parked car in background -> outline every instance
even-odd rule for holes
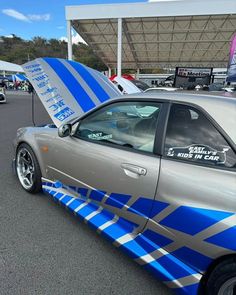
[[[140,90],[145,91],[150,88],[149,85],[148,86],[145,82],[138,80],[134,79],[130,81],[132,82],[132,83],[140,89]]]
[[[225,92],[234,93],[236,92],[236,86],[234,87],[224,87],[223,89]]]
[[[145,90],[145,93],[152,93],[167,92],[165,91],[170,92],[179,90],[179,88],[169,87],[157,87],[153,88],[149,88]]]
[[[5,88],[1,87],[0,87],[0,103],[6,103],[6,99]]]
[[[111,81],[117,88],[122,94],[127,94],[138,93],[143,92],[138,86],[133,83],[133,80],[129,80],[125,78],[116,76]]]

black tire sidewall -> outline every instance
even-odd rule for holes
[[[30,193],[35,194],[41,191],[42,189],[42,182],[41,178],[42,176],[40,167],[36,156],[33,150],[28,144],[24,143],[23,143],[19,145],[16,151],[16,159],[15,163],[16,167],[15,166],[16,172],[16,174],[19,180],[19,178],[17,170],[17,156],[19,152],[22,148],[26,149],[30,154],[32,158],[35,170],[34,172],[33,185],[32,184],[31,188],[27,189],[21,185],[23,189]]]
[[[232,258],[227,260],[218,265],[213,271],[210,275],[208,280],[206,284],[206,295],[218,295],[220,289],[223,285],[225,283],[233,278],[235,278],[235,283],[236,281],[236,258],[234,257]]]

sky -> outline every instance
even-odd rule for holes
[[[65,9],[65,5],[92,4],[102,3],[133,2],[147,2],[148,0],[37,0],[10,0],[0,0],[0,36],[10,36],[14,34],[24,39],[30,39],[36,36],[40,36],[49,39],[49,38],[66,39],[66,32]],[[73,40],[74,42],[81,41],[80,37],[74,32]],[[152,1],[156,0],[149,0]]]

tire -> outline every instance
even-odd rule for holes
[[[41,176],[42,178],[40,167],[37,159],[32,149],[28,144],[25,143],[21,143],[17,149],[16,154],[15,168],[18,179],[23,189],[30,193],[35,194],[41,191],[42,189],[42,185]]]
[[[206,283],[206,292],[203,294],[210,295],[236,295],[236,257],[232,257],[222,262],[218,265],[216,267],[212,272],[209,277]]]

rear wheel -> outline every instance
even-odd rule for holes
[[[206,284],[206,294],[209,295],[236,295],[236,258],[232,257],[222,262],[218,265],[216,267],[212,272],[209,277]]]
[[[22,186],[27,192],[32,193],[37,193],[41,190],[42,186],[41,179],[41,172],[38,161],[31,147],[23,142],[18,148],[16,154],[16,172],[19,180]]]

